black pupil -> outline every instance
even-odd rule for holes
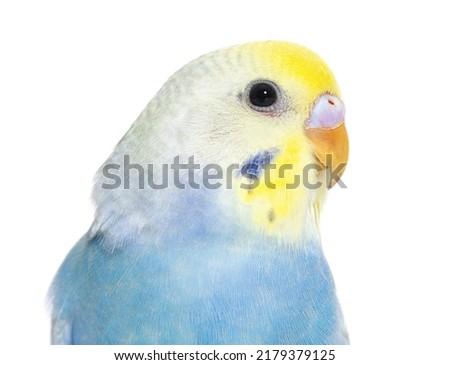
[[[249,96],[250,102],[254,105],[260,107],[267,107],[273,105],[277,99],[277,95],[276,91],[272,85],[265,83],[258,83],[251,88]]]

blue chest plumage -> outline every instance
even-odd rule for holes
[[[313,243],[299,247],[282,246],[266,242],[251,244],[242,242],[182,243],[175,240],[161,244],[133,247],[108,254],[95,239],[91,241],[81,240],[72,251],[61,268],[54,285],[56,307],[60,313],[60,317],[70,322],[71,341],[75,343],[156,344],[338,344],[347,342],[346,332],[335,291],[332,277],[320,246]]]

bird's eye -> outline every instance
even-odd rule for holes
[[[263,82],[255,84],[251,88],[249,94],[249,99],[251,103],[255,106],[260,107],[268,107],[274,104],[277,100],[277,92],[274,87],[270,84]]]
[[[277,85],[270,81],[255,81],[248,86],[247,90],[247,102],[250,107],[258,111],[264,112],[273,111],[275,105],[279,99],[280,91]]]

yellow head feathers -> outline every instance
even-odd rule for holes
[[[327,187],[322,169],[335,167],[339,159],[346,161],[348,153],[347,136],[343,124],[345,111],[340,100],[340,92],[336,81],[331,71],[320,57],[308,49],[291,43],[281,42],[258,42],[241,46],[240,51],[249,56],[259,78],[275,83],[286,96],[288,106],[285,111],[287,120],[283,120],[280,127],[284,132],[284,136],[271,163],[271,168],[265,167],[264,176],[259,176],[259,183],[256,187],[239,192],[243,203],[251,210],[254,222],[270,235],[281,236],[297,236],[303,234],[306,226],[317,225],[318,213]],[[328,166],[325,160],[328,154],[335,166]],[[276,117],[272,122],[277,123]]]

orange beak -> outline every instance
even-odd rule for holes
[[[327,174],[327,187],[330,188],[341,179],[348,161],[349,151],[349,144],[348,137],[344,122],[345,114],[345,108],[343,103],[338,97],[327,94],[318,98],[312,110],[310,118],[307,123],[305,131],[313,149],[313,151],[318,163],[323,167]]]

